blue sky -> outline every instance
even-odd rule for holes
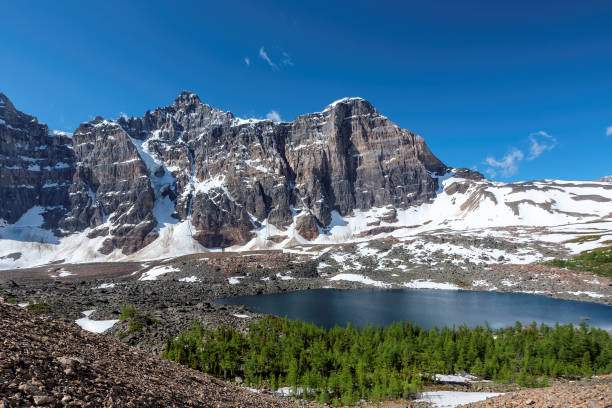
[[[376,2],[369,1],[229,2],[106,1],[102,2],[5,2],[2,7],[3,22],[0,26],[0,88],[20,110],[34,115],[54,129],[72,131],[81,123],[99,115],[114,119],[121,113],[141,116],[146,110],[170,104],[182,89],[193,91],[207,104],[247,117],[264,117],[274,110],[285,121],[305,112],[320,111],[327,103],[345,96],[363,96],[398,125],[422,135],[434,153],[449,166],[476,168],[499,181],[551,178],[590,179],[612,174],[612,1],[519,1],[497,2],[486,1]]]

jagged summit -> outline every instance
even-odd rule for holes
[[[596,180],[596,181],[603,182],[612,182],[612,175],[608,176],[602,177]]]
[[[0,109],[6,109],[14,111],[15,109],[14,105],[12,103],[9,99],[4,93],[0,93]]]
[[[44,184],[50,193],[61,186],[64,190],[52,216],[44,204],[38,213],[45,222],[41,226],[66,235],[86,231],[90,239],[100,239],[99,251],[106,255],[118,251],[128,255],[154,242],[172,227],[191,231],[185,244],[190,252],[200,247],[223,247],[247,244],[255,235],[252,230],[264,225],[281,230],[293,229],[304,239],[314,239],[331,224],[336,214],[343,217],[355,211],[388,205],[400,208],[407,208],[433,199],[439,187],[435,174],[444,174],[447,168],[430,152],[422,138],[391,123],[362,98],[344,98],[329,105],[323,113],[300,116],[291,122],[276,123],[270,120],[245,120],[202,103],[197,94],[183,91],[170,106],[149,111],[142,117],[121,117],[114,121],[97,118],[80,126],[69,141],[73,158],[64,160],[69,169],[59,181],[46,186],[43,173],[40,184],[27,183],[28,159],[14,164],[27,172],[17,175],[12,169],[2,168],[14,181],[11,192],[22,204],[16,206],[12,216],[4,219],[13,222],[32,208],[23,197],[36,196]],[[10,138],[5,135],[0,142],[7,143]],[[56,148],[49,144],[49,152]]]
[[[181,106],[202,103],[198,95],[194,93],[186,91],[182,91],[177,97],[174,102],[174,105]]]
[[[372,107],[372,106],[369,101],[366,100],[360,97],[345,97],[343,98],[342,98],[332,102],[325,107],[323,111],[325,111],[333,109],[340,105],[353,105],[366,104]]]

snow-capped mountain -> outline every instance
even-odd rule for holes
[[[612,182],[612,175],[608,176],[607,176],[599,178],[597,181],[604,182]]]
[[[537,181],[505,184],[487,180],[479,173],[464,169],[451,169],[433,155],[421,137],[398,127],[362,98],[344,98],[325,107],[321,112],[299,116],[290,122],[239,118],[202,103],[195,94],[184,92],[170,106],[146,112],[143,117],[106,120],[100,117],[81,125],[72,135],[50,131],[34,118],[20,112],[0,93],[0,255],[0,267],[9,268],[63,260],[67,262],[156,258],[229,247],[234,250],[265,248],[289,248],[298,244],[328,244],[410,234],[441,229],[457,230],[517,226],[553,226],[572,223],[609,221],[612,214],[612,184],[595,182]]]

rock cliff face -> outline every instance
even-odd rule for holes
[[[18,111],[4,94],[0,93],[0,224],[14,224],[30,209],[38,205],[41,209],[45,228],[54,230],[58,235],[62,233],[57,229],[59,219],[65,214],[70,205],[69,191],[74,170],[75,157],[69,135],[61,132],[50,132],[46,125],[39,123],[37,119]]]
[[[195,94],[183,92],[171,106],[146,112],[143,117],[110,121],[99,118],[81,125],[71,138],[51,133],[33,118],[17,111],[3,94],[0,104],[0,192],[11,199],[0,202],[0,216],[8,225],[13,223],[34,205],[46,207],[45,227],[64,234],[87,230],[90,237],[106,237],[98,251],[109,253],[117,249],[128,255],[157,239],[162,225],[188,221],[193,237],[206,247],[224,247],[247,244],[255,230],[270,225],[282,231],[294,227],[304,239],[314,239],[333,222],[335,214],[346,216],[354,211],[387,206],[403,209],[432,200],[439,187],[437,178],[449,169],[433,155],[421,137],[399,127],[382,115],[368,102],[360,98],[346,98],[332,103],[321,112],[300,116],[291,122],[276,123],[269,120],[242,119],[204,104]]]

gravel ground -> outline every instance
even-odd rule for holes
[[[612,407],[612,375],[608,375],[597,378],[585,380],[577,382],[538,389],[528,389],[510,393],[483,401],[466,405],[463,407],[478,408],[544,407],[549,408],[573,407],[580,408],[607,408]]]
[[[192,370],[121,343],[107,336],[97,335],[81,330],[75,324],[68,324],[0,302],[0,407],[38,406],[57,407],[71,406],[80,407],[288,407],[304,404],[290,399],[254,393],[243,388],[222,381],[200,372]]]

